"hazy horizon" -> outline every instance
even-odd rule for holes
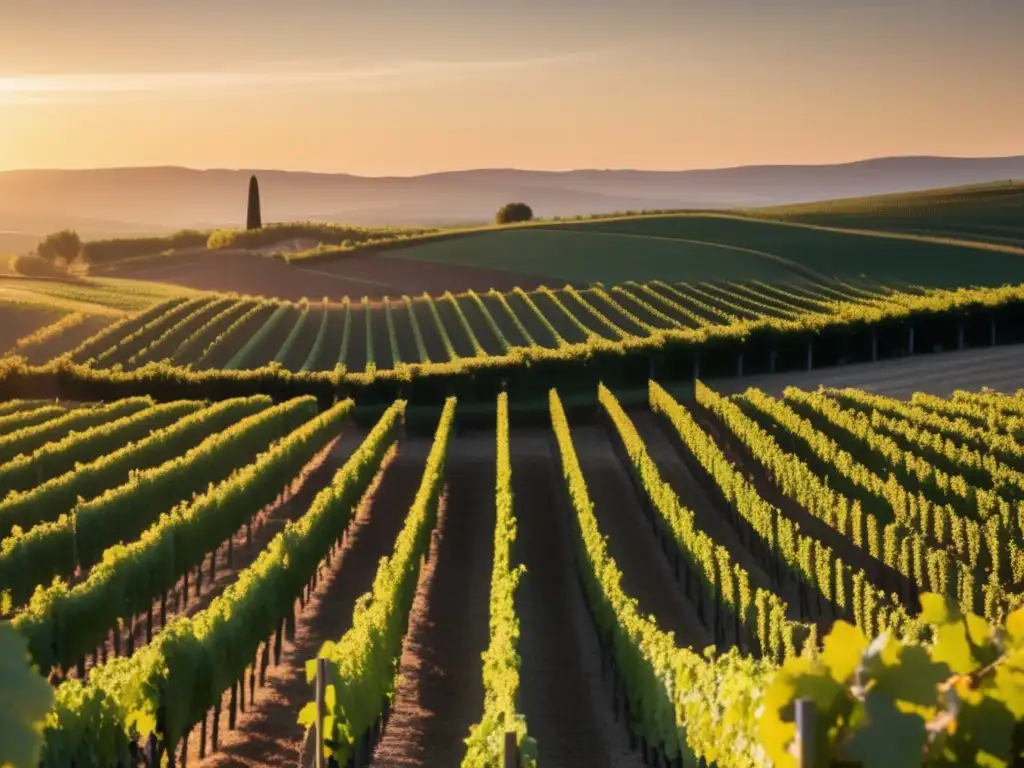
[[[333,175],[345,175],[368,179],[410,178],[425,176],[478,172],[570,173],[579,172],[596,172],[683,173],[707,171],[725,171],[752,168],[809,168],[864,164],[879,161],[893,161],[922,159],[955,160],[993,160],[1024,157],[1023,151],[1010,155],[947,156],[937,155],[906,155],[862,157],[828,163],[763,163],[736,165],[654,169],[629,167],[578,167],[556,168],[522,167],[467,167],[449,168],[405,174],[358,174],[345,171],[327,171],[313,168],[249,167],[204,167],[162,164],[142,165],[63,167],[35,167],[0,169],[0,173],[16,172],[123,171],[154,169],[179,170],[201,172],[262,172]]]
[[[816,165],[901,156],[994,157],[1024,155],[1024,101],[1012,98],[1024,57],[1016,36],[1024,26],[1024,4],[1000,0],[858,0],[780,0],[769,5],[748,0],[609,0],[505,3],[439,0],[428,8],[409,0],[360,5],[334,0],[162,3],[157,0],[41,0],[30,5],[0,0],[0,170],[174,166],[201,169],[273,169],[388,177],[478,169],[572,169],[689,170],[761,165]]]

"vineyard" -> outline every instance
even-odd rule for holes
[[[344,370],[362,372],[507,354],[519,348],[540,347],[555,350],[595,339],[614,342],[652,337],[660,332],[731,326],[743,322],[841,314],[847,306],[869,306],[893,292],[882,287],[848,282],[772,286],[765,283],[673,284],[659,282],[603,287],[499,291],[392,298],[287,302],[270,299],[211,294],[177,297],[153,306],[66,351],[69,361],[97,368],[134,371],[150,363],[169,363],[198,370],[217,369],[237,370],[256,369],[274,364],[292,372]]]
[[[772,285],[767,283],[626,283],[619,286],[477,292],[452,294],[293,302],[193,291],[111,319],[99,332],[72,347],[59,324],[41,333],[54,357],[42,362],[39,345],[18,346],[0,361],[0,395],[10,398],[48,397],[84,401],[150,395],[161,400],[202,399],[270,394],[279,399],[312,394],[322,408],[339,398],[355,397],[361,407],[381,410],[398,398],[419,406],[438,407],[448,395],[490,411],[499,391],[544,410],[547,390],[556,385],[566,396],[592,399],[599,381],[618,389],[645,390],[648,378],[681,381],[817,370],[853,363],[885,361],[937,352],[1011,344],[1023,340],[1024,286],[943,290],[833,280]]]
[[[452,396],[426,417],[398,399],[363,426],[349,398],[321,408],[311,396],[275,402],[265,395],[210,401],[129,398],[101,404],[10,400],[0,406],[0,586],[2,608],[37,669],[49,678],[42,765],[313,765],[317,733],[336,765],[532,765],[796,765],[794,698],[814,699],[820,758],[864,765],[918,765],[923,755],[942,764],[1009,764],[1021,708],[1024,595],[1024,396],[957,391],[947,398],[919,393],[904,400],[854,388],[788,389],[777,398],[755,388],[728,397],[699,382],[690,400],[651,380],[644,404],[629,406],[602,384],[590,404],[577,405],[550,389],[544,422],[525,421],[505,394],[498,397],[489,425],[458,429],[459,401]],[[315,680],[325,686],[318,718]]]

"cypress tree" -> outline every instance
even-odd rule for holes
[[[247,230],[253,230],[260,229],[262,225],[258,182],[256,176],[252,175],[250,179],[247,216]]]

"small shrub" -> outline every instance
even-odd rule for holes
[[[29,277],[43,277],[62,278],[68,276],[68,263],[63,259],[50,260],[34,254],[21,255],[13,257],[11,264],[12,269],[18,274]]]
[[[495,220],[496,224],[505,224],[531,221],[533,218],[533,213],[531,208],[527,204],[519,202],[515,202],[506,204],[500,208],[496,215]]]

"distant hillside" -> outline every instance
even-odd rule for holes
[[[434,225],[488,221],[500,204],[512,200],[526,200],[540,216],[563,216],[643,209],[728,208],[786,204],[1024,177],[1024,156],[999,158],[900,157],[824,166],[753,166],[723,169],[670,172],[615,170],[583,170],[564,172],[505,170],[471,170],[406,177],[367,178],[348,175],[262,170],[259,174],[265,221],[284,221],[306,219],[369,225]],[[166,167],[72,171],[33,170],[0,172],[0,230],[34,234],[69,226],[90,237],[162,232],[183,227],[211,228],[237,225],[244,220],[247,183],[251,170],[194,170]]]

